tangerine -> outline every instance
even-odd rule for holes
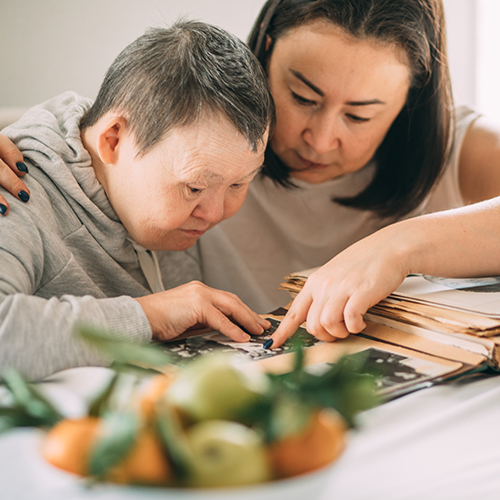
[[[88,459],[91,446],[96,437],[100,422],[100,419],[96,417],[85,417],[78,419],[65,419],[59,422],[53,427],[49,431],[42,445],[41,453],[45,460],[58,468],[83,476],[88,474]]]
[[[105,478],[111,482],[120,483],[138,483],[156,485],[160,485],[168,483],[172,478],[172,471],[164,450],[161,443],[153,429],[148,426],[142,428],[137,437],[136,443],[130,452],[123,461],[111,469]]]
[[[318,469],[330,463],[341,454],[345,446],[346,425],[338,413],[330,409],[322,409],[312,414],[311,420],[305,429],[299,434],[293,434],[271,444],[269,448],[269,454],[277,477],[288,477],[298,475]]]
[[[98,436],[100,421],[99,417],[85,417],[78,419],[65,419],[56,424],[48,433],[42,445],[41,453],[44,459],[56,467],[81,476],[89,476],[89,458],[92,446]],[[152,428],[147,426],[141,429],[132,448],[123,461],[111,468],[106,475],[106,480],[118,483],[131,483],[164,484],[170,481],[172,477],[172,473],[170,465],[160,441]]]
[[[166,372],[152,377],[141,392],[140,402],[140,406],[142,414],[147,421],[151,421],[155,416],[155,406],[157,402],[161,400],[166,391],[175,379],[174,372]]]

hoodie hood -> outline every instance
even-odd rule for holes
[[[133,267],[137,262],[139,253],[139,262],[150,286],[154,282],[161,281],[160,271],[153,254],[140,247],[133,241],[112,207],[101,184],[97,180],[91,161],[91,156],[82,143],[79,125],[82,117],[92,104],[92,100],[78,96],[73,92],[67,92],[28,110],[19,121],[8,127],[3,131],[23,152],[25,160],[30,166],[30,175],[36,177],[41,174],[50,179],[60,192],[84,226],[106,252],[115,260],[128,268]],[[155,286],[152,291],[161,291],[161,287]],[[152,275],[152,269],[156,275]]]

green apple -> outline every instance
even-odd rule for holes
[[[198,421],[211,419],[238,420],[243,413],[261,400],[269,389],[270,384],[267,375],[261,371],[254,365],[247,363],[241,364],[234,356],[222,354],[215,354],[199,358],[189,364],[186,369],[171,386],[167,393],[167,399],[177,408],[192,421]]]
[[[187,434],[187,438],[191,451],[191,462],[189,466],[189,485],[195,487],[223,487],[247,485],[261,483],[271,479],[271,468],[266,450],[259,434],[252,429],[240,423],[220,420],[202,421],[191,427]]]

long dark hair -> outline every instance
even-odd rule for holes
[[[249,36],[248,44],[266,70],[276,40],[292,29],[317,20],[325,20],[339,27],[347,34],[359,39],[379,41],[392,44],[404,50],[410,63],[412,79],[406,103],[393,123],[374,157],[376,164],[376,172],[372,181],[362,192],[353,197],[334,199],[340,204],[360,209],[373,211],[382,217],[402,217],[419,206],[440,176],[448,157],[452,119],[452,100],[451,85],[447,60],[444,10],[441,0],[269,0],[262,9]],[[285,187],[293,186],[290,176],[290,169],[280,161],[268,144],[263,174]]]

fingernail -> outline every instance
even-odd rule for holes
[[[23,172],[28,173],[28,169],[26,165],[22,162],[17,162],[16,165],[19,171]]]
[[[263,346],[265,349],[269,349],[273,344],[273,339],[268,339],[263,345]]]
[[[2,216],[5,215],[5,214],[7,210],[7,206],[3,204],[0,204],[0,213]]]
[[[258,326],[260,326],[261,329],[262,327],[262,331],[261,333],[266,331],[267,330],[271,327],[271,324],[269,323],[262,323]]]
[[[22,190],[18,192],[18,195],[21,200],[22,201],[26,203],[30,198],[29,194],[26,191]]]

